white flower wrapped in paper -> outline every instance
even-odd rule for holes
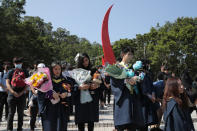
[[[70,76],[74,79],[79,86],[80,86],[85,83],[91,82],[92,77],[91,76],[91,71],[90,71],[80,68],[76,69],[75,69],[69,72]],[[88,103],[86,102],[91,102],[93,100],[89,92],[89,90],[81,90],[80,93],[80,100],[81,104]]]

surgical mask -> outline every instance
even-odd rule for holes
[[[22,64],[15,64],[15,68],[21,69],[22,68]]]
[[[102,70],[102,69],[98,69],[98,70],[101,74]]]

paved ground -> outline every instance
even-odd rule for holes
[[[113,109],[112,104],[110,105],[105,109],[100,109],[99,123],[95,123],[95,130],[93,131],[112,131],[114,129],[113,118]],[[77,128],[75,124],[74,123],[74,116],[71,116],[70,119],[71,120],[68,124],[68,131],[77,131]],[[25,116],[24,119],[24,123],[23,125],[24,131],[30,131],[30,127],[28,121],[29,123],[29,116]],[[197,131],[197,117],[196,112],[193,112],[192,114],[192,118],[194,123],[195,128]],[[7,122],[5,121],[4,121],[0,123],[0,131],[6,131],[6,126]],[[35,131],[40,131],[42,130],[41,125],[37,120],[36,124],[37,128],[36,127]],[[17,123],[17,115],[16,113],[14,120],[14,131],[16,131]],[[161,125],[161,128],[163,128],[163,122]],[[26,110],[25,112],[27,114],[28,114]],[[114,100],[110,101],[113,102],[113,101]]]

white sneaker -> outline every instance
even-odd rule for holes
[[[37,122],[38,120],[39,125],[40,124],[42,123],[41,118],[42,117],[38,117]]]

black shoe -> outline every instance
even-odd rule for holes
[[[156,128],[151,128],[150,131],[164,131],[158,127]]]

